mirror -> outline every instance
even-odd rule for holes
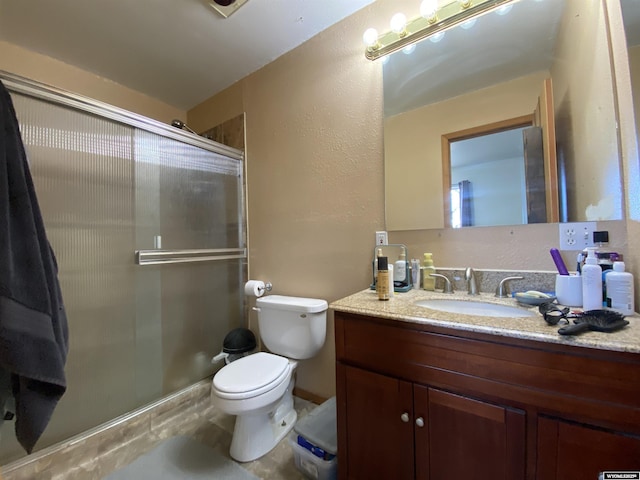
[[[640,125],[637,120],[640,120],[640,3],[636,0],[621,0],[621,4],[625,31],[627,41],[633,97],[634,109],[636,121],[636,128],[640,129]],[[637,138],[640,138],[640,130],[637,133]]]
[[[396,51],[383,66],[385,119],[384,123],[386,228],[391,231],[442,228],[450,225],[450,191],[442,183],[451,176],[451,166],[443,153],[447,148],[443,139],[454,133],[534,114],[542,102],[548,107],[547,117],[556,123],[544,147],[556,156],[556,164],[545,162],[545,189],[557,189],[557,217],[547,217],[547,221],[578,221],[617,220],[622,218],[622,183],[604,1],[564,0],[522,0],[511,4],[507,12],[492,12],[478,18],[471,28],[456,27],[446,31],[443,38],[423,40],[410,55]],[[489,155],[489,175],[501,172],[496,161],[506,161],[497,150]],[[542,100],[545,82],[551,84],[551,99]],[[527,184],[515,175],[512,182]],[[548,180],[556,176],[557,187]],[[525,197],[530,193],[523,189],[521,195]],[[511,219],[508,224],[522,223]]]

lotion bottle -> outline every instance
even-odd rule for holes
[[[422,272],[422,281],[424,290],[434,291],[436,281],[435,277],[429,276],[433,273],[436,273],[436,271],[432,257],[432,253],[424,253],[423,265]]]
[[[608,273],[605,278],[607,295],[606,304],[609,309],[614,310],[625,315],[634,315],[634,287],[633,276],[630,272],[625,272],[625,262],[617,261],[613,263],[613,270]]]
[[[582,279],[582,287],[583,311],[602,309],[603,304],[602,285],[602,269],[597,263],[597,258],[593,249],[589,249],[587,258],[583,267],[581,275]]]
[[[376,285],[376,289],[377,295],[379,300],[389,300],[390,296],[389,286],[390,282],[388,267],[388,261],[387,257],[383,256],[379,256],[377,259],[377,271],[378,273]]]
[[[407,280],[407,266],[406,255],[404,251],[401,251],[399,259],[395,263],[393,273],[394,281],[399,282],[406,284]]]

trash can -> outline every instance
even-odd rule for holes
[[[224,339],[222,352],[213,358],[214,362],[224,359],[226,365],[227,364],[252,353],[255,349],[257,344],[255,336],[251,330],[240,327],[229,332]]]
[[[296,424],[288,440],[293,450],[296,467],[308,478],[315,480],[333,480],[337,478],[337,431],[336,408],[336,397],[332,397],[309,413]]]

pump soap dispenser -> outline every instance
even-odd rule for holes
[[[602,279],[602,269],[597,263],[596,253],[594,249],[589,248],[587,258],[585,264],[582,268],[582,287],[583,309],[584,311],[602,309],[603,304]]]
[[[422,272],[422,282],[424,290],[435,291],[436,278],[431,276],[432,273],[436,273],[436,271],[432,257],[432,253],[424,253],[423,265]]]
[[[406,285],[407,275],[407,266],[406,255],[403,249],[399,255],[399,259],[395,262],[393,276],[394,274],[394,282],[399,282]]]

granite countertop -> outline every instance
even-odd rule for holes
[[[564,325],[549,326],[538,312],[538,307],[521,306],[514,298],[500,299],[489,293],[482,293],[476,296],[467,295],[466,291],[449,294],[419,290],[411,290],[405,293],[395,293],[389,301],[379,301],[374,290],[367,289],[333,302],[328,306],[337,311],[385,318],[405,322],[451,328],[460,330],[561,344],[633,353],[640,353],[640,315],[636,314],[624,317],[631,323],[619,331],[609,333],[590,331],[578,335],[568,336],[558,335],[557,330]],[[492,317],[453,313],[435,310],[416,305],[415,302],[428,299],[453,299],[516,306],[535,313],[533,317]]]

